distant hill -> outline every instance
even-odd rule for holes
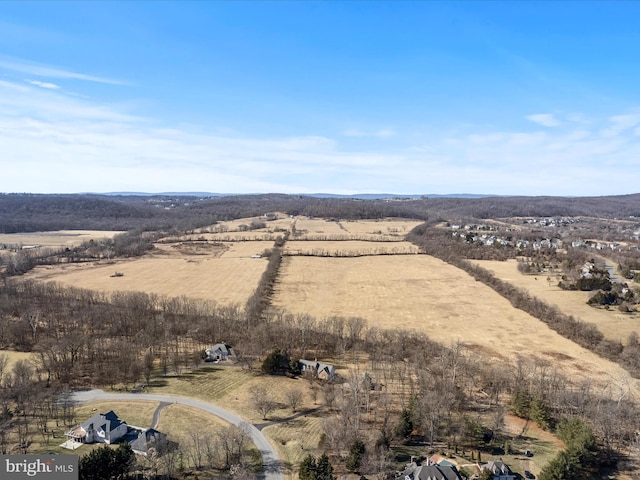
[[[351,195],[344,196],[327,194],[299,195],[272,194],[234,195],[195,193],[136,194],[122,192],[108,195],[83,194],[73,195],[13,194],[0,194],[0,233],[44,231],[68,229],[115,230],[188,230],[231,219],[257,216],[276,211],[322,218],[349,219],[375,219],[389,217],[400,217],[427,220],[449,220],[517,217],[576,216],[610,218],[640,218],[640,194],[597,197],[513,197],[460,194],[453,195],[409,196],[385,194]]]
[[[319,193],[299,193],[290,195],[318,198],[351,198],[367,200],[388,199],[409,199],[432,198],[477,198],[494,197],[497,195],[487,194],[470,194],[464,193],[442,194],[404,194],[382,193],[344,194]],[[230,193],[192,192],[162,192],[158,193],[140,192],[109,192],[102,195],[111,196],[177,196],[181,197],[185,196],[204,197],[230,197],[241,196],[244,194]],[[88,195],[101,195],[94,193],[84,193]],[[254,193],[245,195],[262,195]]]

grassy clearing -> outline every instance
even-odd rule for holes
[[[155,385],[153,381],[148,391],[152,393],[180,395],[196,398],[218,404],[227,409],[235,412],[253,423],[265,423],[259,414],[252,406],[252,395],[250,391],[251,387],[256,386],[264,387],[268,397],[278,403],[278,409],[268,416],[268,421],[283,419],[293,415],[286,401],[285,392],[295,388],[303,391],[303,399],[298,409],[299,411],[316,407],[309,396],[309,384],[306,380],[281,377],[265,376],[232,366],[223,367],[207,365],[177,377],[170,377],[158,379]]]
[[[404,237],[410,230],[424,222],[419,220],[403,219],[391,219],[373,220],[359,220],[355,221],[345,220],[341,220],[340,223],[345,230],[349,233],[359,235],[381,235],[379,234]]]
[[[77,423],[81,423],[96,413],[106,413],[111,410],[115,412],[121,420],[125,421],[128,425],[137,427],[146,428],[150,426],[152,420],[153,414],[159,403],[152,401],[137,401],[112,400],[108,401],[93,402],[81,405],[76,408],[76,415]]]
[[[172,404],[167,406],[161,411],[157,430],[167,434],[170,439],[176,439],[176,441],[187,438],[190,432],[197,428],[200,431],[213,431],[228,426],[228,423],[216,416],[207,413],[195,408],[183,405],[176,404]]]
[[[517,271],[517,263],[514,259],[505,262],[495,261],[473,261],[478,265],[490,271],[499,278],[529,292],[534,296],[550,304],[558,307],[563,313],[574,316],[584,321],[596,324],[598,328],[608,339],[625,342],[632,331],[640,332],[640,313],[626,314],[619,311],[615,307],[608,309],[590,307],[586,303],[592,292],[570,291],[562,290],[557,286],[559,279],[557,275],[551,275],[551,282],[547,281],[547,273],[536,275],[524,275]]]
[[[537,476],[541,470],[557,453],[560,449],[564,448],[564,444],[552,434],[539,428],[534,424],[510,415],[505,415],[505,433],[513,438],[510,442],[514,454],[502,456],[503,460],[515,471],[523,474],[524,470],[529,470]],[[523,454],[527,449],[533,453],[533,457],[527,457]],[[498,460],[501,458],[488,458],[487,460]]]
[[[331,221],[324,219],[300,216],[295,218],[295,227],[297,234],[309,236],[322,234],[327,236],[334,235],[338,235],[342,236],[348,233],[345,229],[342,228],[340,223],[335,221]]]
[[[184,295],[190,297],[216,301],[221,304],[244,303],[253,293],[267,264],[264,260],[236,254],[237,256],[219,258],[198,255],[182,256],[177,255],[165,257],[151,255],[139,259],[95,264],[76,264],[37,268],[26,276],[39,280],[59,282],[64,285],[109,292],[118,291],[141,291],[174,297]],[[117,271],[124,274],[119,277],[111,277]],[[229,250],[224,254],[232,254]]]
[[[80,230],[62,230],[58,231],[21,233],[9,234],[0,234],[0,244],[30,246],[37,245],[47,247],[70,247],[77,246],[84,242],[92,239],[96,240],[104,238],[112,238],[117,234],[124,233],[120,231],[102,231]]]
[[[8,363],[5,372],[10,371],[15,363],[20,360],[24,360],[28,361],[34,359],[34,354],[30,352],[18,352],[10,350],[0,350],[0,357],[7,354],[8,359]]]
[[[415,254],[419,253],[419,248],[409,242],[379,242],[357,241],[289,241],[285,244],[284,253],[291,255],[343,256],[354,255],[354,254],[365,255],[394,254]]]
[[[540,321],[522,311],[516,309],[505,299],[461,270],[427,255],[345,258],[285,257],[273,303],[295,313],[307,313],[318,317],[339,316],[359,316],[368,319],[370,325],[385,328],[399,328],[425,332],[435,340],[446,344],[460,340],[473,351],[478,350],[497,361],[511,361],[522,358],[551,366],[578,381],[597,382],[615,389],[640,392],[638,382],[619,366],[603,359],[559,335]]]
[[[263,433],[270,439],[272,444],[277,448],[284,467],[290,474],[296,471],[301,461],[309,454],[316,456],[322,454],[322,450],[318,448],[322,433],[322,418],[315,416],[306,416],[297,418],[285,423],[274,425],[264,428]]]
[[[218,403],[225,397],[230,395],[253,378],[254,374],[236,367],[223,367],[207,365],[184,374],[178,377],[163,377],[151,382],[148,392],[152,393],[180,395]]]
[[[254,242],[261,241],[270,242],[271,246],[277,237],[283,235],[283,232],[272,232],[262,229],[260,230],[239,232],[213,233],[209,233],[194,235],[187,238],[194,239],[203,238],[210,241],[235,242]]]

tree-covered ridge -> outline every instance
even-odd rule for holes
[[[43,231],[67,229],[123,230],[138,229],[147,230],[176,228],[181,229],[196,228],[225,220],[262,215],[267,212],[278,211],[293,215],[303,215],[328,218],[365,219],[392,217],[414,218],[422,220],[457,217],[471,217],[480,219],[534,216],[584,216],[610,218],[640,217],[640,194],[619,196],[574,198],[554,197],[418,198],[391,198],[365,200],[356,198],[324,198],[302,195],[266,194],[213,197],[175,196],[141,196],[131,195],[115,196],[82,194],[64,195],[0,194],[0,233]]]

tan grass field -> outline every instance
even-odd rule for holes
[[[344,235],[349,233],[342,228],[340,224],[337,222],[324,219],[301,216],[296,218],[295,227],[298,234],[309,236],[321,234],[324,235]]]
[[[34,358],[34,354],[30,352],[18,352],[10,350],[0,350],[0,357],[7,354],[8,359],[8,363],[5,372],[10,371],[15,363],[20,360],[30,360]]]
[[[414,227],[423,223],[421,220],[403,219],[391,219],[373,220],[361,220],[355,221],[341,220],[340,223],[348,233],[359,235],[384,235],[399,236],[403,237],[411,231]]]
[[[277,448],[284,465],[289,468],[290,472],[295,471],[302,460],[309,454],[316,456],[323,454],[322,450],[318,448],[322,433],[323,418],[317,415],[299,417],[286,423],[269,426],[263,429],[263,433],[268,437],[273,445]]]
[[[636,394],[640,392],[638,382],[619,366],[601,358],[557,334],[540,321],[522,311],[513,308],[509,302],[485,285],[476,281],[463,271],[427,255],[344,258],[288,257],[284,259],[280,280],[275,289],[274,304],[295,313],[307,313],[319,317],[336,315],[365,317],[371,325],[386,328],[414,329],[426,333],[435,340],[446,343],[462,341],[472,349],[477,349],[489,354],[497,362],[513,362],[519,357],[540,363],[545,363],[578,381],[595,382],[616,389],[632,389]]]
[[[284,249],[285,254],[294,255],[342,256],[355,255],[355,254],[366,255],[391,254],[415,254],[419,253],[419,248],[411,243],[403,241],[399,242],[371,242],[355,240],[356,241],[290,241],[286,242]]]
[[[186,440],[191,432],[197,429],[198,432],[214,432],[229,425],[228,423],[216,416],[188,406],[177,404],[171,404],[162,409],[160,415],[157,430],[167,434],[170,440],[178,441],[182,441]]]
[[[267,260],[251,258],[251,254],[261,252],[271,242],[251,242],[234,244],[219,257],[194,255],[151,254],[138,259],[86,264],[75,264],[36,268],[26,277],[46,281],[54,281],[65,285],[106,292],[121,291],[140,291],[167,296],[184,296],[215,301],[220,304],[245,303],[253,293],[267,264]],[[111,277],[116,271],[124,275],[119,277]]]
[[[22,233],[8,234],[0,234],[0,245],[12,245],[33,246],[37,245],[45,247],[72,247],[77,246],[86,241],[104,238],[113,238],[116,234],[123,233],[119,231],[102,231],[80,230],[61,230],[59,231]]]
[[[283,213],[274,213],[277,215],[277,219],[273,220],[267,220],[264,216],[248,217],[227,221],[222,221],[217,224],[201,228],[197,232],[204,233],[211,233],[220,232],[224,230],[231,232],[239,232],[242,225],[248,226],[253,222],[263,222],[267,225],[266,228],[257,231],[272,231],[277,228],[283,228],[287,229],[291,223],[289,216]]]
[[[560,289],[557,285],[560,279],[555,275],[551,275],[552,281],[550,285],[547,281],[547,273],[536,275],[524,275],[517,271],[517,262],[513,260],[503,262],[497,261],[473,261],[478,265],[490,271],[499,278],[516,286],[527,290],[534,296],[548,303],[556,306],[565,314],[572,315],[578,319],[596,324],[598,328],[607,338],[625,343],[630,333],[634,331],[640,334],[640,313],[626,314],[621,312],[615,307],[608,309],[591,307],[586,303],[593,292],[569,291]]]
[[[278,236],[282,236],[284,232],[270,232],[263,229],[262,230],[258,230],[239,232],[241,231],[218,233],[208,233],[198,234],[181,237],[179,239],[191,239],[193,240],[203,238],[210,241],[233,242],[237,242],[268,241],[272,244]]]
[[[77,407],[75,411],[76,417],[76,423],[82,423],[96,413],[106,413],[112,409],[118,417],[132,427],[149,428],[151,424],[154,412],[159,404],[159,402],[153,401],[137,401],[115,400],[103,401],[87,403]]]

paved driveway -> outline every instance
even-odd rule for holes
[[[72,393],[72,399],[79,403],[104,400],[153,401],[182,404],[197,408],[217,416],[234,425],[245,429],[260,452],[263,460],[265,480],[283,480],[281,465],[277,452],[262,433],[253,425],[236,415],[215,405],[188,397],[140,393],[110,393],[97,389],[79,391]]]

